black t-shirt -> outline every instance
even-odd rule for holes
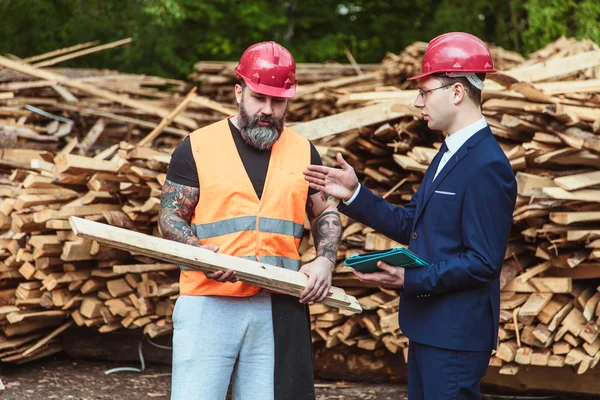
[[[266,179],[271,152],[271,150],[259,150],[247,144],[238,130],[229,119],[229,126],[237,149],[246,171],[260,200],[262,195]],[[167,174],[167,179],[178,184],[198,188],[200,185],[196,165],[193,156],[190,139],[187,136],[182,143],[175,149],[172,155]],[[322,165],[322,161],[318,152],[311,142],[311,164],[316,165]],[[309,195],[316,194],[316,190],[309,188]]]

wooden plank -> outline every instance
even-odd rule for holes
[[[600,156],[587,150],[583,150],[573,154],[560,157],[556,158],[552,162],[559,165],[588,166],[594,168],[600,167]]]
[[[120,166],[118,162],[96,159],[79,155],[67,154],[58,154],[54,159],[56,174],[77,174],[83,172],[106,172],[115,173],[119,172]]]
[[[572,242],[581,241],[586,240],[591,237],[599,237],[600,235],[600,229],[590,230],[584,230],[580,229],[582,230],[571,230],[567,231],[567,241]]]
[[[339,97],[336,104],[340,105],[372,101],[380,101],[399,100],[403,102],[410,102],[411,105],[415,100],[418,94],[418,90],[399,90],[395,91],[386,91],[364,92],[350,93]]]
[[[503,291],[523,293],[532,293],[537,291],[547,293],[570,293],[572,290],[572,279],[568,277],[545,277],[543,278],[532,278],[525,283],[520,283],[516,278],[509,282],[507,285],[503,287]]]
[[[568,191],[571,191],[597,185],[600,185],[600,171],[594,171],[585,173],[572,175],[555,178],[554,181],[556,185]]]
[[[235,270],[239,280],[251,284],[278,291],[298,297],[306,286],[308,278],[302,273],[272,266],[223,254],[216,253],[196,247],[143,234],[71,216],[69,220],[76,235],[82,237],[95,240],[101,243],[124,250],[131,251],[167,261],[181,264],[205,272],[223,271],[231,269]],[[324,303],[331,306],[357,312],[362,312],[360,306],[355,298],[346,294],[342,288],[332,287]]]
[[[12,70],[42,79],[52,81],[65,86],[75,88],[101,98],[150,113],[162,117],[167,116],[170,112],[162,108],[151,105],[146,102],[137,100],[103,89],[94,86],[86,83],[70,79],[58,74],[14,61],[0,55],[0,65]],[[198,124],[193,120],[186,117],[179,116],[174,120],[191,129],[198,129]]]
[[[105,120],[103,118],[99,118],[86,135],[80,145],[78,150],[79,154],[83,156],[88,153],[89,150],[98,139],[103,132],[106,126]]]
[[[534,196],[537,198],[548,198],[549,196],[545,194],[542,189],[546,187],[555,187],[556,185],[552,179],[522,172],[518,172],[516,175],[518,194],[522,196],[530,197]]]
[[[521,305],[525,303],[528,299],[527,295],[511,293],[511,296],[501,298],[500,309],[503,310],[512,310]],[[509,292],[503,292],[502,295],[509,295]]]
[[[65,104],[57,104],[54,108],[64,109],[64,110],[76,112],[82,115],[102,117],[115,121],[127,123],[152,129],[158,125],[152,122],[107,112],[82,108]],[[164,129],[165,132],[184,137],[188,135],[189,131],[169,126]]]
[[[26,320],[33,319],[35,320],[48,318],[53,319],[57,317],[63,317],[68,316],[66,312],[58,310],[48,310],[50,311],[32,312],[15,312],[7,314],[6,317],[7,321],[13,324]]]
[[[236,114],[238,110],[230,105],[222,104],[207,97],[201,96],[195,96],[190,101],[196,105],[210,109],[221,113],[227,116],[230,116]]]
[[[571,333],[575,336],[579,336],[579,335],[587,324],[587,321],[584,316],[582,312],[577,308],[573,308],[570,312],[562,322],[562,325]]]
[[[541,190],[546,194],[552,198],[562,200],[572,200],[592,202],[600,202],[600,190],[596,190],[586,189],[569,192],[561,188],[557,187],[546,187]]]
[[[589,149],[600,153],[600,138],[593,133],[576,127],[570,127],[558,134],[566,143],[573,147],[580,149]],[[580,118],[586,120],[593,119],[589,122],[595,122],[595,112],[593,116],[591,110],[588,115],[581,115]],[[575,108],[572,105],[571,108]],[[600,118],[599,114],[598,118]]]
[[[542,323],[547,325],[551,323],[554,318],[566,304],[568,304],[570,300],[569,296],[557,294],[551,300],[540,312],[537,317]]]
[[[579,93],[591,93],[600,92],[600,79],[587,79],[579,81],[574,80],[551,82],[536,83],[535,87],[541,90],[548,95]]]
[[[414,160],[410,157],[398,154],[394,154],[393,159],[397,164],[405,170],[411,171],[415,171],[423,173],[427,170],[428,166],[427,164],[422,164]]]
[[[21,62],[30,63],[57,56],[75,51],[89,47],[94,46],[100,42],[96,40],[60,49],[38,55],[25,58],[21,59]]]
[[[548,261],[528,269],[527,270],[527,271],[520,275],[515,279],[517,279],[519,283],[525,283],[531,278],[545,271],[551,267],[552,263]]]
[[[138,143],[138,146],[144,147],[149,144],[160,135],[164,128],[170,124],[178,114],[180,114],[196,96],[196,92],[197,88],[194,86],[188,93],[182,102],[172,111],[165,117],[161,121],[153,130]]]
[[[591,222],[600,221],[600,211],[583,211],[579,212],[551,212],[549,215],[550,220],[555,223],[563,225],[567,225],[576,223],[587,222]]]
[[[491,110],[505,111],[509,112],[514,110],[537,113],[541,114],[550,110],[550,105],[542,103],[536,103],[524,100],[491,99],[484,102],[483,107],[484,109]],[[584,121],[593,122],[598,118],[600,118],[600,110],[596,107],[586,107],[567,105],[569,106],[564,106],[564,113],[571,112],[578,118]]]
[[[61,62],[83,56],[89,54],[112,48],[120,46],[131,43],[134,40],[131,38],[127,38],[121,40],[81,50],[44,61],[33,64],[34,67],[40,68],[54,65]]]
[[[23,194],[17,197],[15,202],[13,206],[15,210],[19,211],[23,209],[41,205],[47,205],[61,202],[69,200],[77,196],[77,192],[67,192],[62,194],[43,194],[39,195],[29,194]]]
[[[597,307],[598,303],[600,303],[600,292],[596,292],[586,303],[583,310],[583,314],[586,319],[586,320],[591,321],[592,319],[595,315],[595,311]]]
[[[523,305],[519,311],[519,317],[533,316],[537,316],[540,312],[548,303],[552,299],[553,293],[544,293],[534,292],[529,298]]]
[[[392,111],[392,104],[386,103],[361,108],[301,123],[292,126],[292,130],[310,140],[314,140],[326,137],[362,127],[389,121],[401,117],[406,114]]]
[[[64,207],[59,210],[44,210],[33,213],[33,221],[37,223],[44,223],[50,220],[62,220],[67,219],[72,216],[80,216],[101,215],[103,211],[115,211],[121,209],[121,205],[115,204],[92,204],[92,205],[68,207]]]
[[[547,275],[555,277],[566,277],[574,280],[589,279],[596,279],[600,278],[600,264],[594,263],[581,263],[575,268],[550,268],[546,273]]]
[[[548,325],[548,329],[551,331],[555,331],[571,311],[574,307],[573,302],[568,302],[570,303],[565,304],[552,319]],[[560,339],[557,334],[557,340],[561,340]]]
[[[74,321],[69,321],[56,329],[29,348],[24,352],[22,354],[23,357],[26,357],[42,347],[52,339],[60,334],[73,325]]]
[[[582,70],[595,67],[600,65],[600,53],[597,51],[589,51],[570,56],[558,58],[544,63],[538,63],[527,66],[514,68],[503,73],[524,82],[539,82],[562,76],[569,75]]]
[[[499,345],[495,356],[506,362],[511,362],[515,359],[516,353],[518,347],[516,341],[512,340],[508,340],[510,341],[503,342]]]

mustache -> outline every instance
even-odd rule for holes
[[[257,127],[259,123],[269,123],[272,127],[277,129],[278,133],[280,130],[281,120],[279,120],[275,118],[264,115],[256,115],[252,117],[251,117],[249,122],[248,127],[251,128]]]

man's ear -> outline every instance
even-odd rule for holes
[[[242,100],[243,93],[243,89],[240,84],[236,84],[235,87],[235,95],[237,103],[240,104]]]
[[[461,103],[466,95],[466,92],[464,87],[462,83],[457,83],[452,86],[453,93],[453,104],[457,105],[457,104]]]

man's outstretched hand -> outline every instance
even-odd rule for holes
[[[341,154],[337,153],[336,158],[341,168],[333,168],[324,166],[310,165],[303,171],[305,178],[309,183],[309,187],[341,200],[349,200],[359,186],[359,182],[353,167],[348,164],[343,158]]]

